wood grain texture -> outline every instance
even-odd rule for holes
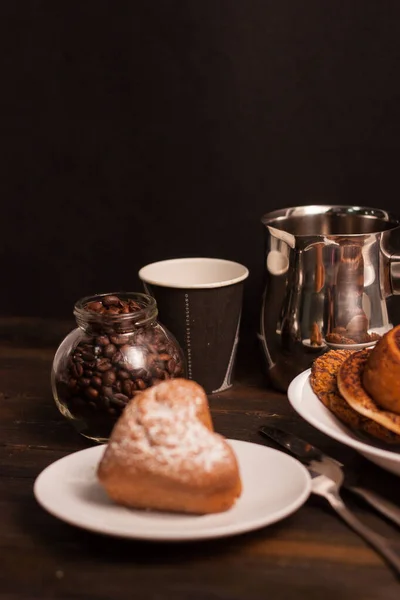
[[[15,320],[5,334],[0,333],[0,598],[21,599],[29,598],[82,600],[116,598],[193,600],[214,599],[253,600],[268,597],[285,600],[304,598],[308,600],[350,598],[397,600],[400,586],[392,573],[375,553],[337,518],[321,499],[311,497],[299,511],[279,523],[252,533],[223,540],[178,544],[158,544],[115,539],[76,529],[51,517],[37,505],[32,492],[33,480],[48,464],[69,453],[89,446],[88,442],[79,436],[57,411],[50,391],[50,370],[53,354],[65,331],[64,325],[58,322]],[[268,389],[261,374],[258,355],[255,346],[251,352],[240,352],[235,387],[209,398],[216,430],[229,437],[263,443],[257,432],[259,426],[268,422],[278,423],[296,432],[356,469],[365,483],[400,505],[400,479],[376,467],[352,451],[327,438],[299,419],[291,408],[285,396]],[[400,532],[347,494],[346,499],[359,516],[380,532],[400,539]]]

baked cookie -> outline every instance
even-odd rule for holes
[[[310,383],[314,392],[324,405],[343,423],[354,431],[363,433],[388,444],[400,444],[400,436],[373,420],[357,412],[343,397],[338,388],[337,378],[339,370],[348,358],[357,353],[349,350],[331,350],[316,359],[313,364],[311,370]]]
[[[326,407],[330,409],[331,397],[338,393],[336,382],[336,376],[341,365],[352,352],[351,350],[331,350],[315,359],[312,365],[310,379],[311,386],[314,392]]]

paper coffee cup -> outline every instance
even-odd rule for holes
[[[244,283],[250,272],[243,264],[228,260],[212,258],[179,258],[151,263],[140,269],[139,276],[147,293],[155,297],[158,306],[160,322],[166,326],[177,339],[185,354],[188,378],[197,381],[209,394],[223,391],[231,386],[239,335]]]

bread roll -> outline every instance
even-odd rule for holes
[[[398,414],[400,414],[400,324],[385,334],[377,343],[371,352],[367,361],[363,374],[362,380],[364,388],[378,405],[382,408]]]

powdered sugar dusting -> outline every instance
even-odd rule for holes
[[[103,469],[112,468],[112,463],[117,462],[127,468],[131,474],[135,472],[149,472],[155,475],[163,475],[182,482],[190,481],[195,484],[198,473],[222,472],[235,461],[232,451],[222,436],[215,434],[199,418],[204,410],[208,411],[207,399],[202,389],[193,382],[176,380],[147,389],[127,406],[122,417],[115,427],[103,460]]]

